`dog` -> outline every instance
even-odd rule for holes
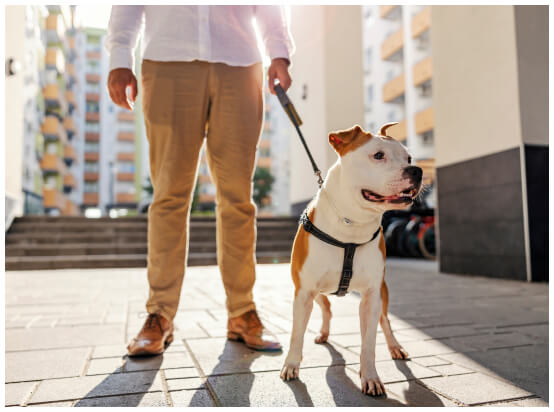
[[[293,309],[293,326],[289,350],[280,374],[283,381],[298,378],[301,360],[304,336],[313,305],[313,299],[321,306],[323,322],[315,343],[324,343],[328,340],[331,316],[330,303],[327,295],[335,292],[340,295],[338,286],[346,267],[348,249],[327,243],[308,231],[313,225],[321,232],[345,244],[358,244],[350,261],[351,275],[348,291],[358,291],[361,297],[359,308],[362,341],[360,361],[361,390],[365,394],[376,396],[385,394],[385,389],[377,373],[375,365],[375,353],[377,326],[380,322],[392,359],[407,359],[408,355],[395,338],[387,315],[388,301],[388,290],[384,279],[386,250],[381,223],[383,213],[388,210],[403,209],[411,205],[421,190],[422,182],[422,169],[412,165],[412,159],[405,146],[386,134],[387,129],[398,123],[388,123],[382,126],[377,136],[367,132],[357,125],[347,130],[329,133],[329,142],[338,155],[336,163],[330,168],[321,188],[305,210],[294,241],[291,259],[291,272],[295,290]]]

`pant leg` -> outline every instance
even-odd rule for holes
[[[146,308],[149,313],[160,313],[168,319],[173,319],[177,311],[187,256],[188,228],[191,200],[198,168],[199,152],[204,138],[208,104],[208,64],[200,62],[160,62],[144,60],[142,66],[143,107],[147,137],[149,142],[150,170],[153,188],[153,201],[149,208],[148,231],[148,280],[150,289]]]
[[[229,66],[224,64],[214,63],[210,79],[210,93],[212,98],[207,139],[207,158],[216,188],[217,248],[218,261],[227,297],[226,305],[230,317],[238,316],[255,308],[252,292],[255,280],[256,207],[252,199],[252,181],[256,158],[256,151],[263,119],[263,94],[262,90],[263,76],[261,64],[244,67]]]

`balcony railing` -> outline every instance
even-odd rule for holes
[[[76,129],[74,121],[72,117],[68,116],[66,116],[64,120],[64,126],[67,132],[74,133],[75,133]]]
[[[380,6],[379,7],[380,17],[383,18],[387,18],[393,14],[393,10],[395,13],[396,11],[399,6],[397,5],[382,5]]]
[[[87,82],[92,83],[99,83],[101,79],[99,74],[89,73],[87,73],[85,77]]]
[[[65,129],[59,119],[55,116],[46,116],[43,123],[41,127],[42,134],[43,134],[45,139],[50,141],[54,140],[58,140],[64,143],[68,142],[67,141],[67,137]]]
[[[100,137],[99,133],[88,132],[86,133],[85,134],[85,141],[90,142],[98,142]]]
[[[67,143],[64,147],[64,158],[65,160],[74,161],[76,158],[76,154],[74,149],[72,145],[68,144]]]
[[[434,128],[434,121],[433,108],[431,107],[415,114],[414,118],[415,122],[415,130],[417,134],[421,134],[429,131]]]
[[[65,168],[62,160],[57,154],[51,153],[45,153],[42,158],[40,162],[41,170],[45,173],[56,173],[60,174],[64,172]]]
[[[431,27],[431,6],[426,6],[417,14],[413,17],[411,25],[412,37],[415,38],[419,36]]]
[[[83,205],[89,206],[93,206],[98,205],[99,201],[99,197],[98,192],[85,192],[83,195]]]
[[[428,57],[416,64],[413,68],[413,80],[415,87],[431,79],[432,77],[432,61],[431,57]]]
[[[92,93],[88,92],[90,93],[86,93],[86,101],[89,101],[96,102],[100,101],[100,94],[98,93]]]
[[[64,73],[64,67],[65,61],[62,50],[57,47],[48,47],[46,51],[45,61],[46,67],[52,69],[56,69],[60,73]]]
[[[117,160],[121,162],[134,162],[135,158],[135,153],[133,152],[121,152],[117,153]]]
[[[117,193],[116,196],[116,202],[122,204],[133,204],[137,202],[136,195],[137,194],[131,193]]]
[[[86,151],[84,154],[84,160],[90,162],[97,162],[99,159],[99,153],[95,151]]]
[[[66,200],[62,193],[61,193],[55,189],[51,189],[45,188],[43,191],[43,204],[44,208],[51,209],[59,209],[60,211],[64,211]]]
[[[117,117],[118,121],[121,121],[134,122],[135,118],[134,113],[132,112],[124,112],[122,111],[118,113]]]
[[[74,216],[79,214],[79,209],[77,205],[69,199],[67,199],[63,215],[70,216]]]
[[[118,174],[117,172],[116,179],[118,181],[134,181],[135,177],[135,173],[119,172]]]
[[[43,96],[47,105],[51,105],[53,106],[60,107],[61,103],[60,96],[61,95],[57,84],[46,84],[43,90]]]
[[[215,195],[209,194],[199,194],[198,198],[198,202],[201,203],[214,203],[215,201]]]
[[[101,53],[97,51],[87,51],[86,54],[86,58],[88,59],[95,60],[99,60],[101,57]]]
[[[134,132],[119,132],[117,136],[117,140],[120,141],[135,141],[135,136]]]
[[[383,85],[383,98],[384,102],[390,102],[396,99],[401,96],[405,94],[405,78],[404,74],[401,74]]]
[[[403,29],[401,29],[396,32],[391,34],[388,38],[383,41],[381,48],[381,54],[382,60],[387,60],[389,59],[403,48],[404,43],[403,34]]]
[[[388,135],[394,138],[399,141],[404,141],[407,137],[407,135],[406,120],[403,120],[396,125],[391,127],[387,130],[387,135]]]
[[[84,175],[84,180],[88,182],[94,182],[99,180],[99,173],[95,172],[85,172]]]
[[[100,119],[100,114],[96,112],[86,112],[85,116],[85,120],[91,122],[98,122]]]
[[[66,173],[63,179],[63,186],[67,188],[75,188],[77,184],[76,185],[76,180],[74,176],[70,173]]]
[[[258,167],[266,168],[270,168],[271,166],[271,157],[259,157],[257,164]]]

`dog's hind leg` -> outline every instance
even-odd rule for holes
[[[330,308],[330,302],[326,295],[318,294],[315,299],[315,300],[319,305],[322,311],[322,324],[321,328],[320,333],[315,339],[315,343],[319,343],[318,344],[327,342],[329,334],[330,328],[330,321],[332,316]]]
[[[387,345],[393,359],[408,359],[408,354],[397,341],[393,334],[388,317],[388,289],[384,279],[383,280],[381,290],[382,310],[380,318],[380,324],[386,339]]]

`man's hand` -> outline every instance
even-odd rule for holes
[[[132,111],[138,93],[137,82],[136,78],[131,70],[126,68],[118,68],[110,71],[108,79],[108,88],[109,94],[113,102],[119,106]],[[127,87],[131,87],[130,101],[126,94]]]
[[[290,86],[292,82],[291,78],[288,71],[289,61],[283,58],[276,58],[273,59],[269,68],[268,69],[268,84],[270,92],[275,95],[274,84],[275,79],[278,79],[280,84],[286,92]]]

